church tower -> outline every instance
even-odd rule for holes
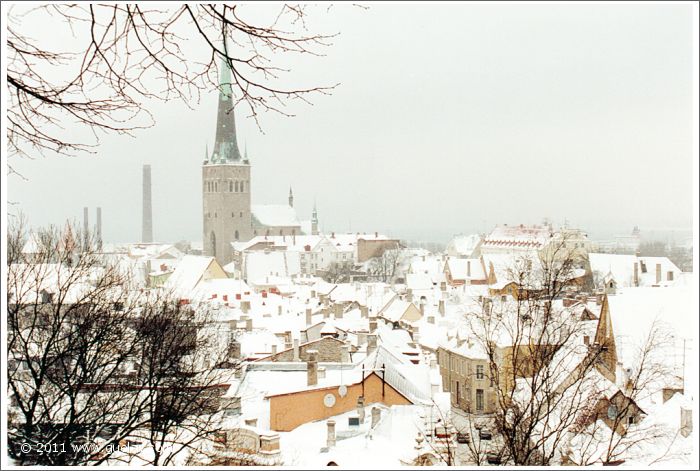
[[[205,255],[214,256],[222,265],[232,261],[231,241],[249,241],[252,237],[250,171],[250,165],[247,155],[242,157],[238,147],[236,131],[231,82],[231,71],[224,61],[221,69],[215,143],[211,155],[207,149],[202,168],[203,222],[203,246]]]
[[[314,205],[313,209],[311,222],[312,224],[312,235],[318,235],[318,215],[316,206],[316,202],[314,200]]]

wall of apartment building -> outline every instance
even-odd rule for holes
[[[338,393],[338,386],[296,392],[269,397],[270,407],[270,429],[277,431],[290,431],[299,426],[309,422],[320,420],[347,412],[356,409],[358,397],[363,394],[363,387],[362,383],[347,385],[347,393],[341,397]],[[378,376],[373,373],[364,379],[364,401],[365,407],[373,403],[381,403],[388,406],[397,405],[410,405],[410,401]],[[329,394],[335,395],[335,404],[328,408],[324,403],[324,397]]]
[[[439,347],[438,352],[438,362],[442,379],[443,392],[450,392],[451,401],[452,405],[466,412],[481,414],[495,413],[497,406],[497,393],[495,385],[491,380],[488,360],[469,358]],[[483,397],[482,409],[477,409],[477,399],[478,391],[482,391]]]

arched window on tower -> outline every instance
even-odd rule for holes
[[[214,232],[212,231],[210,235],[210,242],[211,252],[212,256],[216,257],[216,237]]]
[[[241,181],[240,184],[240,190],[241,192],[245,192],[244,187],[245,189],[244,181]]]
[[[214,182],[215,188],[215,192],[218,192],[219,191],[218,186],[218,181],[216,181]]]
[[[234,236],[235,240],[239,240],[239,234],[238,230],[236,230]]]
[[[233,192],[233,181],[231,180],[229,180],[229,192]]]
[[[239,192],[239,182],[237,181],[235,181],[235,192]]]

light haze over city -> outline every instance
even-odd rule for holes
[[[689,5],[449,5],[411,5],[396,9],[388,5],[320,7],[310,12],[309,26],[325,33],[339,33],[330,47],[318,49],[325,57],[283,57],[280,62],[291,69],[284,79],[303,86],[340,85],[329,95],[310,96],[313,106],[297,101],[284,108],[295,117],[260,114],[261,133],[244,105],[236,109],[239,145],[251,158],[253,203],[284,203],[291,185],[299,219],[308,219],[316,201],[322,231],[379,231],[404,239],[446,242],[456,233],[487,232],[496,224],[540,223],[545,216],[557,224],[567,223],[601,236],[630,232],[633,227],[690,231],[692,224],[692,24]],[[136,131],[134,136],[102,135],[95,155],[14,159],[13,166],[25,179],[10,174],[8,199],[29,216],[31,225],[61,224],[67,219],[80,220],[83,206],[103,208],[103,237],[109,241],[138,241],[141,230],[141,174],[143,163],[152,166],[154,237],[158,241],[202,240],[201,168],[206,146],[214,143],[217,92],[213,90],[190,109],[180,102],[146,103],[155,118],[154,127]],[[72,136],[89,137],[89,130],[67,127]],[[250,4],[250,10],[269,8]]]

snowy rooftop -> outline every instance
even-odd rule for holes
[[[282,226],[286,227],[291,226],[299,226],[299,223],[295,209],[288,205],[252,205],[251,208],[252,213],[256,220],[262,225],[276,227]]]

